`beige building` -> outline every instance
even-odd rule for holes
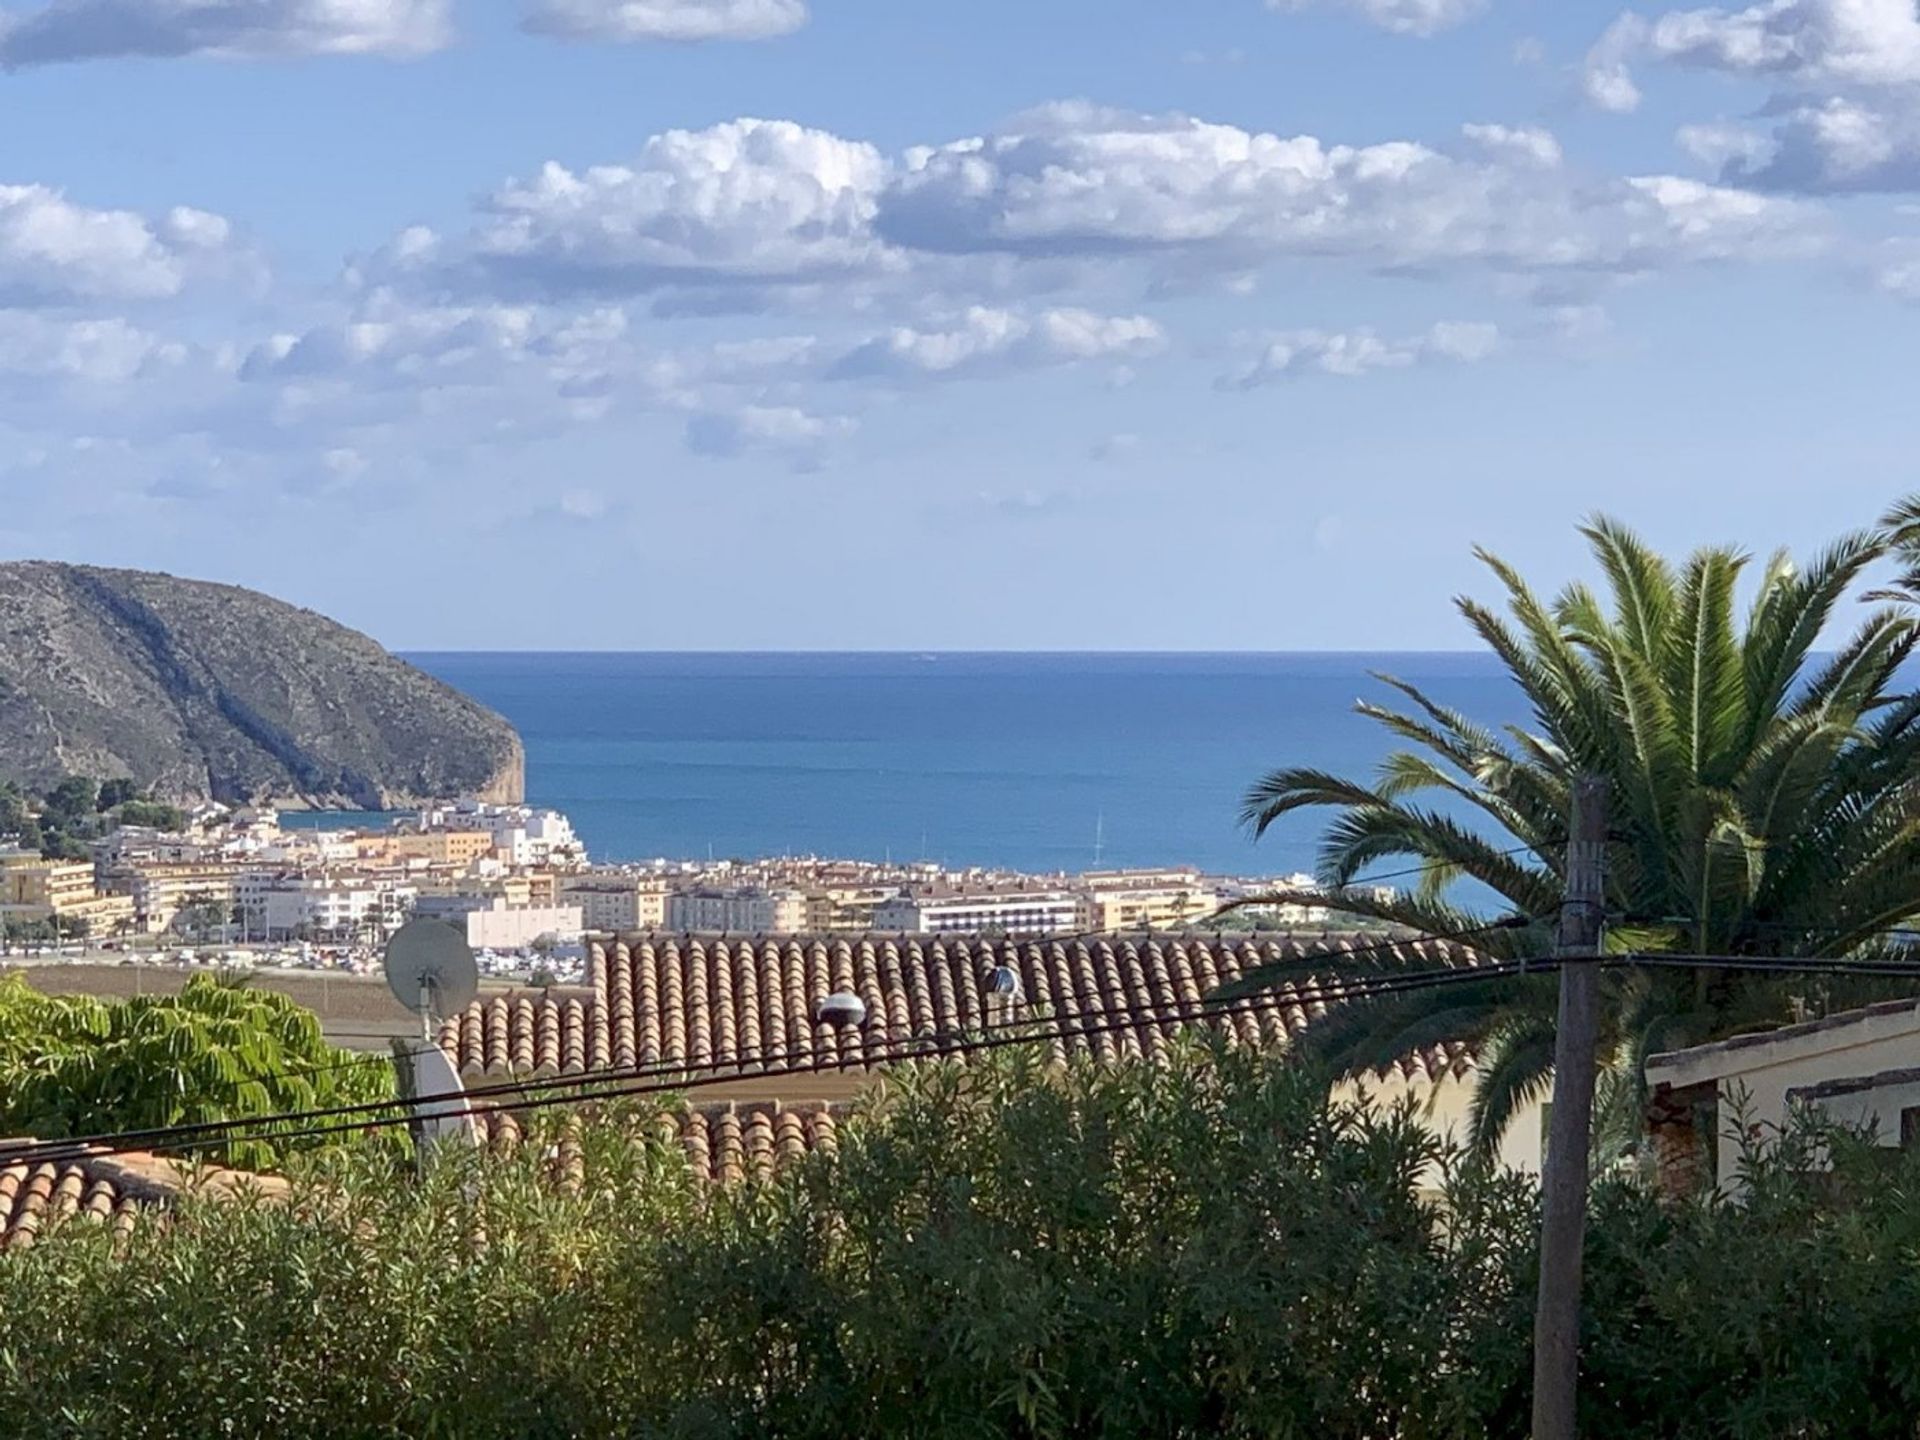
[[[96,892],[94,867],[90,861],[48,861],[31,852],[12,852],[0,857],[0,904],[19,909],[38,909],[50,914],[64,913],[93,899]]]
[[[90,861],[48,861],[31,852],[15,851],[0,855],[0,911],[12,918],[30,921],[58,920],[83,923],[93,935],[104,936],[133,929],[135,909],[130,896],[100,894],[96,888],[94,867]]]
[[[666,923],[669,928],[688,932],[723,934],[794,934],[805,928],[808,898],[800,892],[747,886],[731,888],[702,887],[669,895],[666,902]]]
[[[129,898],[139,929],[146,933],[159,933],[168,929],[182,910],[200,904],[218,905],[230,910],[236,902],[236,869],[226,866],[182,864],[178,865],[142,865],[111,872],[106,876],[107,888]]]
[[[833,885],[807,892],[805,929],[818,932],[865,933],[875,929],[875,911],[878,906],[899,897],[902,889],[899,885]]]
[[[1920,1144],[1920,1002],[1900,999],[1778,1029],[1654,1056],[1646,1064],[1651,1129],[1664,1180],[1678,1190],[1708,1177],[1736,1190],[1743,1146],[1768,1144],[1799,1106],[1815,1110],[1836,1121],[1876,1129],[1881,1145],[1899,1145],[1908,1136]]]
[[[656,877],[626,875],[615,872],[580,874],[563,878],[559,886],[558,903],[581,908],[588,932],[611,933],[656,930],[666,926],[667,882]]]
[[[392,863],[420,861],[436,867],[464,868],[491,855],[496,847],[495,838],[490,831],[436,830],[424,832],[394,832],[368,837],[360,843],[361,858]]]
[[[1182,929],[1216,912],[1221,899],[1195,870],[1127,872],[1091,872],[1081,878],[1087,898],[1087,929],[1101,932]]]

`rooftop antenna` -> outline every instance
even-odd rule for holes
[[[1097,813],[1093,866],[1096,871],[1101,868],[1104,846],[1104,814],[1103,810]]]
[[[409,1106],[409,1124],[419,1156],[444,1139],[457,1138],[477,1144],[478,1130],[466,1104],[463,1084],[448,1055],[432,1040],[434,1021],[467,1008],[478,993],[478,972],[473,953],[464,936],[452,926],[437,920],[420,918],[399,929],[386,947],[384,967],[390,988],[401,1003],[416,1013],[422,1026],[420,1039],[396,1038],[393,1044],[398,1091],[403,1101],[430,1095],[439,1099]]]
[[[478,992],[478,973],[472,949],[457,929],[437,919],[414,920],[397,931],[386,948],[384,966],[388,985],[400,1002],[420,1018],[422,1039],[431,1039],[434,1020],[467,1008]]]

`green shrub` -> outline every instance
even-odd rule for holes
[[[0,1133],[53,1138],[242,1119],[387,1098],[392,1094],[392,1067],[381,1057],[349,1054],[325,1043],[317,1016],[283,996],[204,975],[193,976],[179,994],[106,1001],[84,996],[45,996],[16,974],[0,978]],[[268,1168],[283,1162],[287,1147],[266,1138],[205,1146],[205,1156],[245,1168]]]
[[[1461,1165],[1404,1114],[1372,1116],[1324,1101],[1325,1089],[1280,1065],[1247,1057],[1184,1055],[1163,1069],[1086,1067],[1062,1076],[1020,1060],[902,1075],[824,1152],[775,1181],[714,1193],[694,1182],[679,1151],[633,1113],[587,1125],[583,1185],[557,1185],[551,1118],[509,1156],[444,1155],[416,1182],[384,1156],[350,1149],[301,1158],[291,1204],[192,1202],[122,1241],[75,1224],[0,1263],[0,1424],[43,1436],[830,1437],[1518,1437],[1526,1433],[1537,1198],[1531,1183]],[[1920,1322],[1915,1162],[1839,1144],[1830,1176],[1806,1176],[1786,1157],[1754,1161],[1752,1203],[1669,1211],[1625,1182],[1601,1187],[1591,1249],[1584,1433],[1598,1437],[1914,1435]]]

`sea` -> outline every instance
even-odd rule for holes
[[[1491,654],[758,653],[462,653],[405,657],[509,719],[526,739],[530,803],[568,813],[597,860],[801,855],[1010,867],[1033,872],[1186,864],[1229,875],[1272,875],[1313,868],[1326,814],[1289,818],[1257,843],[1239,817],[1247,788],[1274,767],[1307,766],[1369,779],[1393,742],[1378,724],[1353,712],[1356,699],[1395,700],[1371,672],[1391,672],[1485,723],[1523,722],[1526,707]]]

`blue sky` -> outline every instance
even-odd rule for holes
[[[1912,379],[1920,328],[1920,19],[1912,0],[1777,0],[1713,10],[1498,0],[978,0],[966,7],[832,0],[17,0],[0,29],[0,553],[163,569],[262,587],[410,648],[1437,648],[1465,643],[1447,597],[1484,586],[1470,549],[1484,543],[1550,584],[1578,570],[1578,518],[1611,510],[1674,550],[1707,540],[1812,545],[1920,485]]]

